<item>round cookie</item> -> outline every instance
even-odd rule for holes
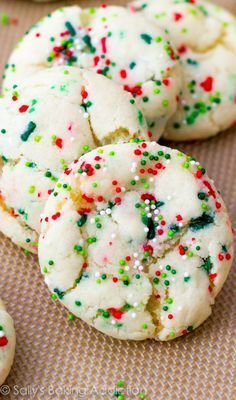
[[[131,95],[123,91],[120,86],[109,80],[90,71],[81,70],[74,67],[56,67],[40,71],[26,82],[0,100],[0,152],[1,158],[0,181],[0,230],[17,244],[33,252],[37,252],[37,240],[40,227],[40,215],[47,199],[61,173],[66,169],[67,165],[87,151],[101,145],[118,141],[124,141],[137,137],[148,138],[146,123],[142,113],[135,105]]]
[[[53,298],[58,298],[71,312],[99,330],[115,338],[141,340],[147,338],[168,340],[190,332],[201,324],[211,313],[211,307],[227,276],[232,262],[233,241],[231,224],[224,204],[213,183],[207,176],[203,167],[193,158],[170,148],[160,146],[154,142],[140,142],[104,146],[88,153],[69,166],[67,173],[62,175],[56,187],[57,196],[50,196],[44,211],[39,247],[39,261],[47,284],[53,294]]]
[[[13,362],[15,351],[15,345],[16,341],[14,325],[13,321],[11,317],[7,312],[2,301],[0,299],[0,386],[3,384],[9,373]]]
[[[57,10],[37,23],[22,40],[13,52],[7,65],[4,84],[5,90],[18,83],[39,69],[60,65],[73,65],[91,69],[121,84],[123,88],[133,94],[136,99],[138,105],[143,111],[155,140],[159,138],[169,118],[176,110],[181,78],[180,66],[173,49],[162,29],[158,28],[155,23],[151,23],[141,14],[130,13],[126,8],[112,6],[87,9],[83,10],[75,6]]]
[[[177,1],[173,0],[138,0],[131,5],[132,10],[140,11],[152,22],[165,29],[169,34],[178,51],[183,70],[183,89],[177,111],[170,120],[164,134],[165,138],[178,141],[184,140],[203,139],[213,136],[233,125],[236,120],[236,74],[235,70],[236,62],[236,20],[234,16],[220,7],[203,0],[186,1],[182,0]]]

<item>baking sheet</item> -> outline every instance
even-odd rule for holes
[[[15,321],[17,336],[17,344],[15,360],[11,373],[6,382],[8,394],[1,397],[8,399],[65,399],[112,400],[117,380],[125,380],[126,400],[135,400],[139,398],[138,393],[142,392],[146,394],[145,400],[233,400],[236,396],[236,377],[235,342],[236,319],[234,306],[236,273],[232,270],[222,291],[218,297],[211,317],[198,329],[192,334],[169,343],[147,341],[139,343],[118,341],[103,335],[79,320],[68,321],[68,313],[60,304],[52,300],[40,273],[37,258],[32,255],[28,256],[0,234],[0,262],[1,268],[0,293]],[[236,216],[236,127],[216,137],[200,143],[178,144],[178,148],[196,157],[207,169],[209,174],[215,181],[223,196],[234,221]],[[85,6],[101,5],[103,1],[62,1],[51,3],[36,3],[20,0],[0,0],[0,14],[7,14],[10,18],[10,25],[0,24],[0,67],[2,71],[12,47],[27,29],[42,16],[61,5],[78,4]],[[214,2],[223,5],[236,13],[236,0],[220,0]],[[108,1],[109,4],[125,4],[125,1]],[[173,148],[177,145],[169,143]]]

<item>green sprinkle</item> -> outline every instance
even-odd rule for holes
[[[77,224],[80,228],[81,227],[86,223],[87,219],[87,215],[85,214],[84,213],[78,221],[77,220]]]
[[[25,142],[27,141],[29,137],[34,131],[36,127],[36,124],[34,122],[30,121],[26,129],[22,135],[21,133],[21,140]]]
[[[35,185],[34,187],[33,185],[29,187],[29,193],[33,194],[35,191]]]
[[[73,321],[75,318],[76,317],[72,314],[69,314],[68,319],[69,321]]]
[[[152,37],[148,34],[144,33],[140,35],[140,36],[146,43],[150,45],[152,41]]]
[[[110,313],[107,311],[103,311],[102,316],[107,319],[108,318],[110,317]]]
[[[65,25],[69,32],[72,37],[76,35],[76,31],[75,29],[69,21],[67,21],[66,20]]]

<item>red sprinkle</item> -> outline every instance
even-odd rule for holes
[[[57,138],[55,141],[56,146],[60,148],[61,150],[63,146],[63,142],[61,138]]]
[[[26,112],[28,110],[29,106],[27,105],[23,105],[19,108],[19,112],[22,113]]]
[[[3,347],[7,345],[8,344],[8,340],[7,337],[4,336],[0,338],[0,347]]]
[[[179,254],[181,255],[185,255],[185,251],[183,246],[181,244],[179,247]]]
[[[178,13],[174,13],[173,17],[174,15],[174,20],[176,21],[180,21],[178,20],[182,19],[183,15],[182,17],[182,14]]]
[[[82,196],[83,199],[85,200],[89,203],[93,203],[94,201],[94,199],[90,197],[89,197],[84,193]]]
[[[187,52],[187,48],[184,44],[180,46],[179,45],[178,49],[177,49],[179,54],[183,54]]]
[[[209,77],[207,77],[204,81],[200,83],[200,86],[207,92],[208,92],[212,91],[213,85],[213,79],[210,75]]]
[[[101,39],[102,51],[104,53],[108,52],[107,51],[106,44],[106,39],[108,38],[104,37]]]
[[[201,170],[199,170],[196,172],[196,176],[199,180],[201,178],[203,174]]]
[[[169,86],[170,81],[168,80],[170,79],[165,78],[167,79],[163,79],[163,83],[165,86]]]
[[[53,216],[52,214],[52,219],[55,220],[56,220],[62,215],[60,214],[62,213],[59,212],[55,213]]]
[[[127,77],[127,73],[126,70],[121,70],[120,73],[121,78],[124,79]]]
[[[84,89],[86,88],[82,88],[81,93],[82,98],[85,99],[88,97],[88,94],[86,90]]]
[[[114,318],[119,320],[121,319],[123,314],[124,314],[122,311],[118,310],[115,308],[110,308],[106,310],[111,313],[111,314]]]

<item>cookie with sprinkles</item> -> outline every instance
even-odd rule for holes
[[[166,147],[160,146],[154,142],[140,142],[136,142],[103,146],[86,154],[69,166],[67,172],[61,176],[57,186],[57,196],[50,195],[45,208],[39,245],[39,257],[42,273],[54,299],[59,299],[71,312],[102,332],[119,339],[140,340],[150,338],[169,340],[190,332],[197,327],[210,315],[214,301],[228,274],[232,263],[233,241],[231,224],[223,201],[202,166],[193,158]]]
[[[73,65],[91,69],[117,82],[136,99],[138,105],[143,111],[154,139],[159,138],[168,120],[176,110],[180,89],[181,73],[177,55],[164,31],[140,14],[130,12],[126,8],[112,6],[96,8],[84,9],[75,6],[58,10],[38,22],[20,42],[12,54],[6,67],[4,87],[9,89],[39,69],[61,65]]]
[[[236,18],[223,8],[203,0],[137,0],[131,6],[132,11],[139,11],[151,21],[162,27],[170,36],[177,48],[183,71],[183,87],[177,111],[170,120],[164,135],[168,139],[179,141],[183,140],[204,139],[215,135],[233,125],[236,120]]]
[[[0,385],[2,385],[7,377],[10,371],[13,362],[15,351],[15,345],[16,341],[14,325],[13,321],[10,315],[8,314],[2,301],[0,299]]]
[[[91,71],[87,71],[72,67],[56,67],[40,71],[27,81],[26,86],[22,85],[10,92],[0,102],[0,151],[1,159],[0,182],[0,230],[17,244],[33,252],[37,252],[37,241],[40,224],[40,215],[44,207],[45,202],[52,191],[55,197],[57,193],[54,187],[60,175],[72,161],[91,149],[104,144],[128,140],[137,137],[148,138],[147,126],[142,113],[133,102],[132,96],[115,83]]]

